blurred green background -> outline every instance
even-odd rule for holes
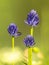
[[[29,11],[33,9],[36,10],[38,12],[40,20],[40,22],[37,27],[34,27],[34,34],[35,42],[36,42],[35,46],[39,47],[42,52],[43,52],[44,56],[43,65],[49,65],[49,0],[0,0],[0,48],[7,47],[11,47],[11,38],[7,31],[8,26],[10,23],[14,23],[18,26],[19,30],[22,34],[20,37],[16,38],[15,39],[15,46],[17,46],[24,50],[25,48],[25,44],[24,46],[23,40],[26,35],[30,34],[30,28],[32,27],[30,27],[24,23],[25,18],[26,19],[28,12],[31,12]]]

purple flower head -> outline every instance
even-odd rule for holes
[[[27,18],[25,21],[25,23],[31,26],[36,26],[39,22],[39,18],[37,13],[35,12],[37,11],[32,10],[28,13]]]
[[[25,45],[28,47],[35,45],[34,44],[34,38],[30,35],[28,35],[24,40]]]
[[[19,31],[18,33],[18,29],[17,26],[13,23],[11,23],[8,27],[8,31],[11,36],[17,36],[21,35]]]

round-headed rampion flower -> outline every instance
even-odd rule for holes
[[[28,13],[27,18],[25,21],[25,23],[31,26],[36,26],[39,22],[39,18],[37,13],[35,12],[37,11],[32,10]]]
[[[20,36],[21,34],[22,33],[18,32],[18,30],[17,26],[13,23],[11,23],[8,27],[8,31],[11,36]]]
[[[30,35],[28,35],[24,40],[25,45],[28,47],[35,45],[34,44],[34,38]]]

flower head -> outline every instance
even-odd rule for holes
[[[20,36],[21,34],[22,33],[18,32],[18,30],[17,26],[13,23],[11,23],[8,27],[8,31],[11,36]]]
[[[35,45],[34,44],[34,38],[30,35],[28,35],[24,40],[25,45],[28,47]]]
[[[31,26],[35,26],[39,23],[39,19],[38,15],[35,10],[32,10],[28,13],[27,18],[25,21],[25,23]]]

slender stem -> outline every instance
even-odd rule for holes
[[[32,65],[32,48],[30,48],[32,47],[28,48],[28,65]]]
[[[31,34],[33,37],[33,26],[31,29]]]
[[[28,47],[28,65],[32,65],[32,47]],[[33,37],[33,26],[31,29],[31,34]]]
[[[14,50],[14,36],[12,36],[12,53]],[[11,64],[14,65],[14,62]]]
[[[12,51],[14,51],[14,37],[12,37]]]

